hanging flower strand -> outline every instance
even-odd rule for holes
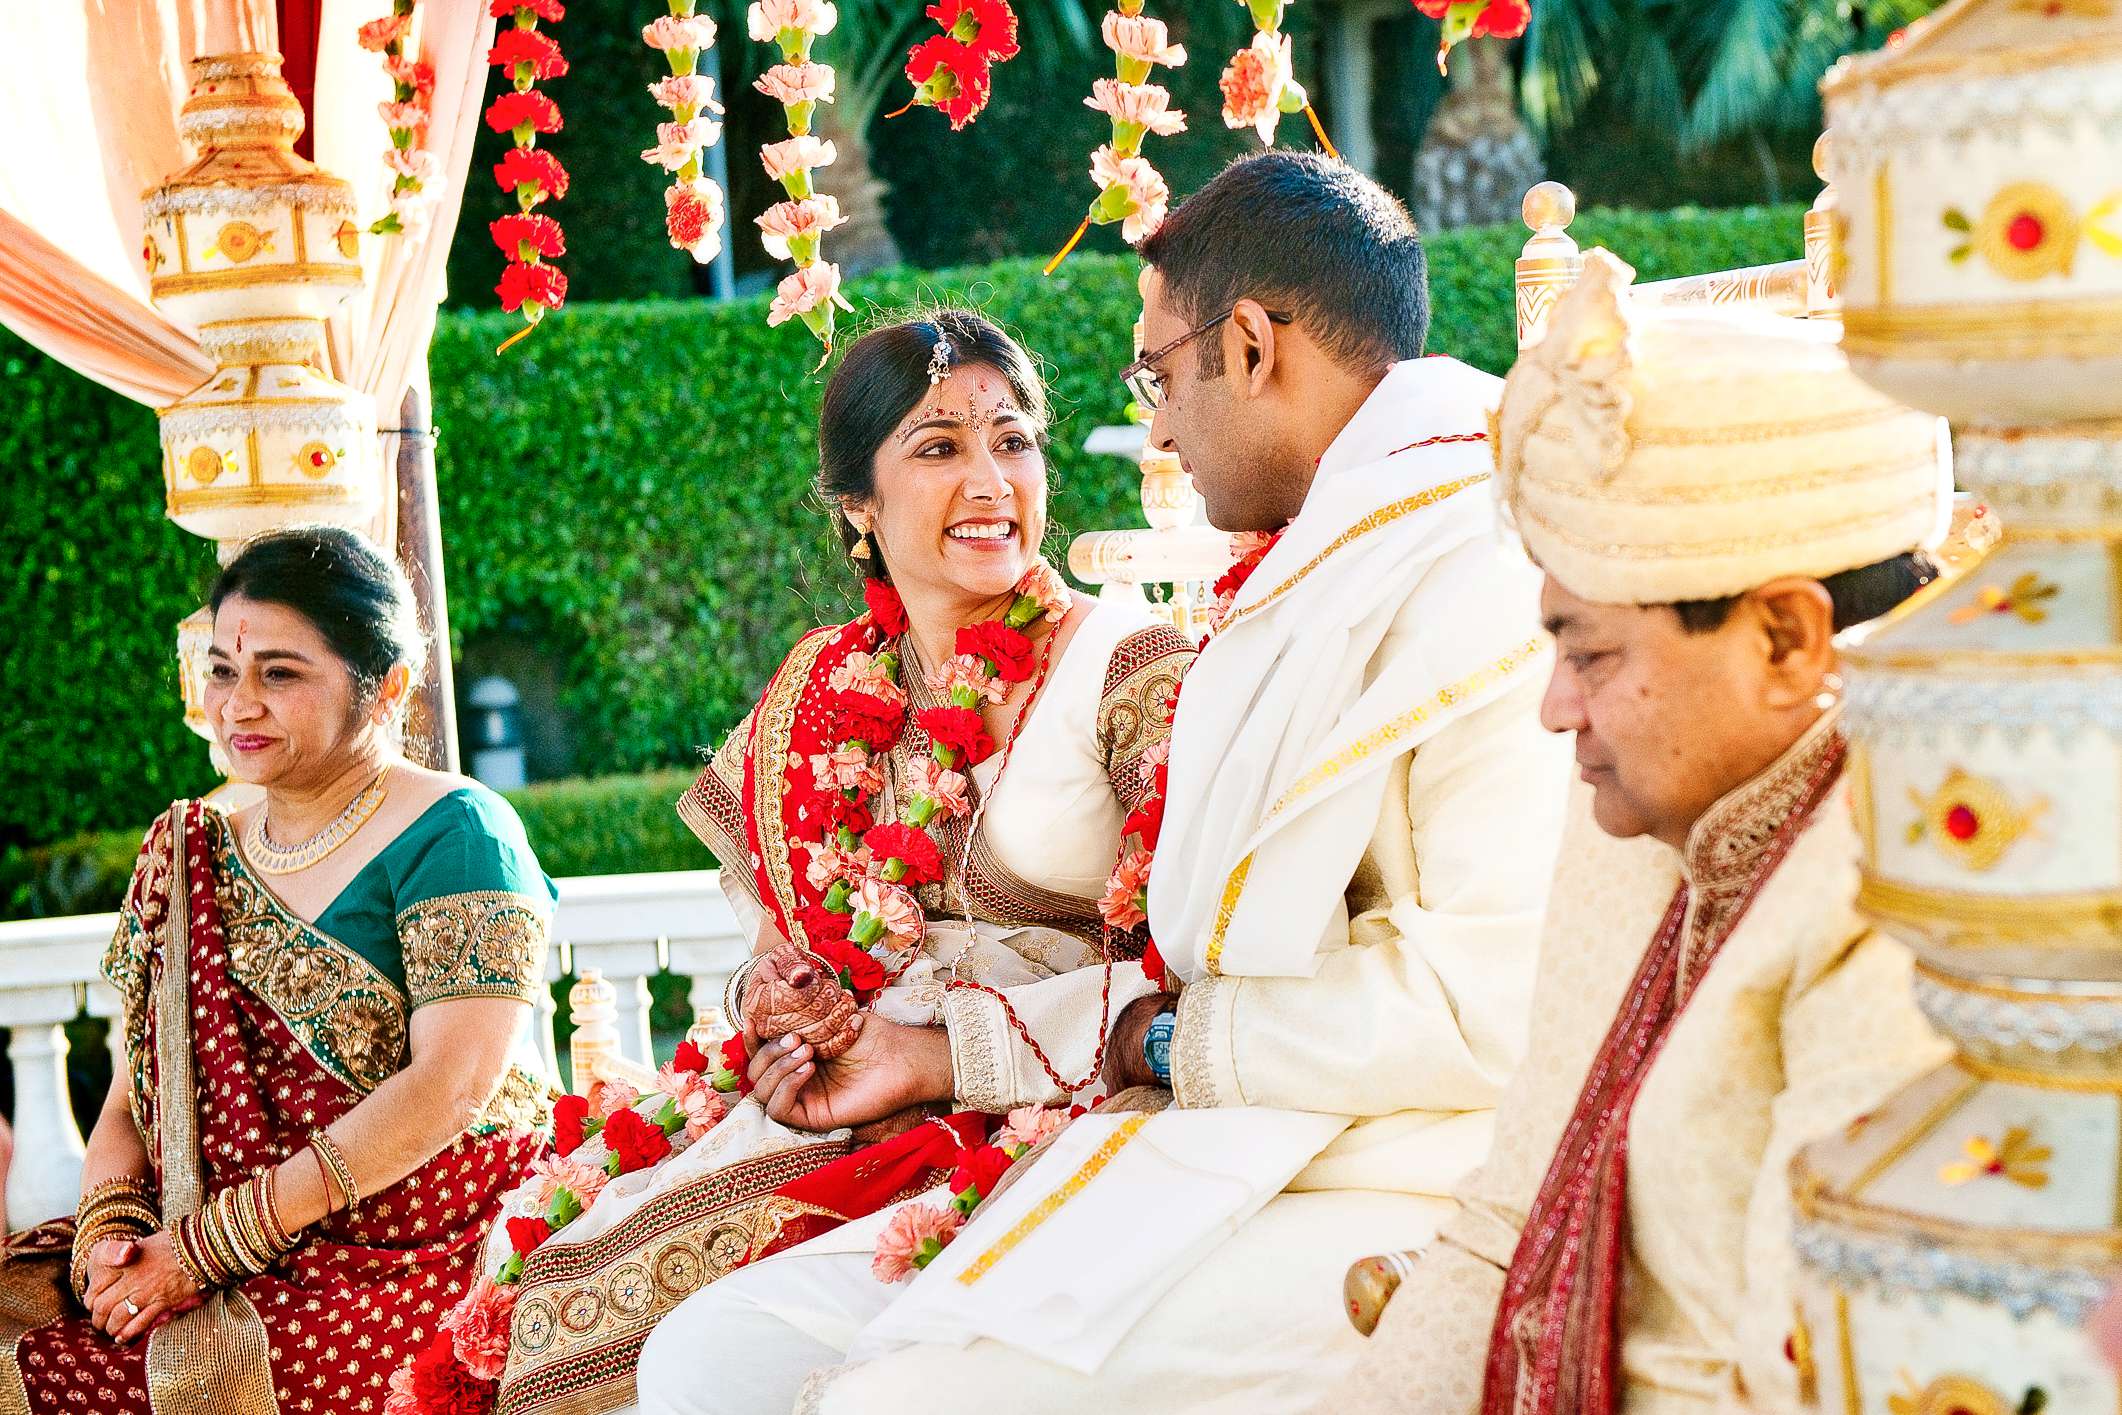
[[[811,134],[818,103],[834,101],[834,70],[811,60],[812,43],[835,28],[839,16],[832,0],[753,0],[747,11],[748,31],[753,41],[777,44],[783,60],[756,80],[755,87],[782,104],[789,137],[761,148],[761,159],[768,176],[781,185],[788,198],[756,218],[765,250],[777,259],[793,259],[797,269],[779,282],[768,313],[769,327],[800,318],[830,353],[837,309],[853,311],[840,291],[841,270],[821,257],[822,235],[845,222],[834,198],[818,193],[813,172],[836,161],[835,145]]]
[[[886,117],[896,117],[915,106],[933,107],[947,116],[953,131],[962,130],[976,118],[989,101],[993,66],[1015,57],[1021,51],[1017,39],[1018,18],[1005,0],[942,0],[927,7],[924,13],[942,27],[942,32],[921,42],[910,51],[905,71],[915,90],[909,104]]]
[[[556,42],[538,30],[539,21],[559,22],[565,13],[561,0],[491,0],[490,11],[498,19],[511,19],[514,27],[498,32],[487,61],[509,75],[511,88],[497,95],[484,116],[489,128],[512,135],[515,148],[494,170],[498,184],[516,193],[520,212],[499,218],[490,224],[491,236],[508,261],[496,290],[505,312],[522,314],[526,326],[499,346],[497,355],[528,335],[548,311],[560,308],[566,298],[567,277],[547,261],[565,253],[564,237],[558,222],[533,210],[541,201],[564,194],[569,179],[557,159],[536,149],[537,135],[558,132],[563,125],[559,107],[534,84],[566,74],[568,66]]]
[[[705,114],[722,114],[723,106],[713,97],[713,79],[697,73],[699,55],[713,44],[717,28],[712,19],[694,13],[696,0],[668,0],[669,13],[653,21],[641,31],[644,43],[663,54],[671,74],[649,87],[655,101],[671,111],[671,121],[658,124],[658,145],[641,153],[644,160],[664,168],[674,179],[666,194],[666,228],[671,246],[688,253],[697,264],[712,261],[721,250],[725,199],[719,186],[703,175],[701,153],[721,137],[722,124]]]
[[[437,159],[425,146],[435,82],[432,66],[407,57],[416,0],[394,0],[391,15],[362,25],[356,36],[361,48],[380,53],[394,86],[394,97],[378,106],[392,143],[383,156],[393,176],[389,211],[368,227],[369,234],[419,234],[426,229],[434,198],[426,188],[439,174]]]
[[[1303,89],[1293,77],[1291,38],[1279,29],[1289,0],[1240,0],[1248,5],[1256,30],[1252,43],[1235,54],[1220,77],[1224,121],[1230,129],[1254,128],[1264,146],[1272,145],[1281,114],[1304,113],[1327,156],[1338,157]]]
[[[1122,238],[1134,246],[1154,232],[1165,218],[1170,190],[1161,175],[1140,152],[1147,133],[1169,136],[1186,130],[1185,114],[1169,107],[1170,95],[1164,87],[1148,82],[1156,64],[1174,68],[1186,62],[1184,47],[1170,43],[1164,22],[1143,16],[1144,0],[1119,0],[1118,8],[1106,15],[1101,32],[1105,43],[1116,55],[1116,79],[1096,79],[1092,96],[1084,103],[1111,118],[1111,141],[1093,152],[1090,177],[1100,193],[1064,247],[1044,268],[1051,275],[1092,226],[1122,222]]]
[[[1525,34],[1531,18],[1530,0],[1413,0],[1415,8],[1424,15],[1441,23],[1440,43],[1437,53],[1439,74],[1447,73],[1448,53],[1454,45],[1468,39],[1490,37],[1502,40],[1517,39]]]

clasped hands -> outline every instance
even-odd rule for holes
[[[137,1238],[109,1238],[97,1243],[90,1252],[87,1284],[83,1300],[95,1328],[126,1345],[182,1314],[198,1307],[205,1299],[177,1261],[172,1237],[164,1231]]]

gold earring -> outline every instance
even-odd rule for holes
[[[858,539],[849,551],[851,558],[865,561],[871,559],[873,555],[869,532],[865,527],[858,531]]]

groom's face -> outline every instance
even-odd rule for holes
[[[1232,319],[1225,319],[1160,359],[1154,365],[1164,390],[1163,404],[1156,412],[1149,434],[1152,445],[1177,455],[1203,497],[1209,523],[1231,532],[1279,530],[1291,517],[1285,478],[1278,475],[1276,450],[1283,444],[1272,418],[1273,400],[1241,396],[1223,345],[1235,341]],[[1155,351],[1186,334],[1213,310],[1189,317],[1167,301],[1158,271],[1146,270],[1141,286],[1144,299],[1143,348]],[[1203,373],[1204,356],[1211,372]]]

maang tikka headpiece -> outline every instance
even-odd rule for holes
[[[955,351],[947,335],[940,334],[932,349],[931,356],[927,369],[928,379],[932,386],[941,383],[949,375]]]

